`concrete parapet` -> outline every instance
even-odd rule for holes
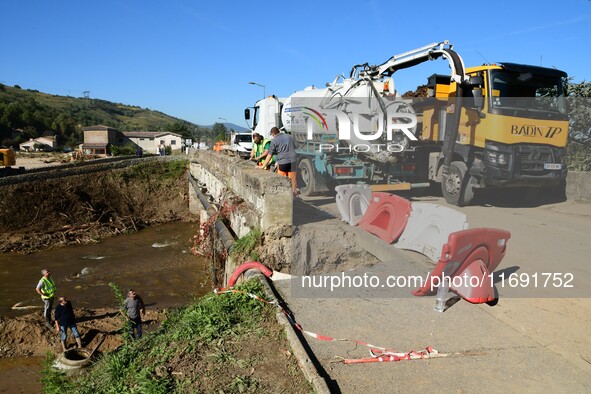
[[[591,172],[569,171],[567,176],[566,191],[566,195],[568,200],[578,201],[591,200]]]
[[[237,205],[230,218],[232,229],[239,237],[246,235],[251,228],[259,228],[263,231],[275,226],[292,226],[292,202],[291,185],[288,178],[266,171],[255,168],[251,162],[209,151],[197,151],[191,157],[191,175],[205,186],[215,202],[220,203],[232,196],[238,197],[244,202]]]

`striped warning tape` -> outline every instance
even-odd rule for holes
[[[443,354],[429,346],[425,350],[419,351],[410,351],[405,353],[397,352],[393,350],[373,345],[363,341],[343,338],[335,338],[304,330],[295,320],[290,312],[283,307],[276,301],[268,301],[254,294],[231,288],[224,288],[222,289],[214,289],[214,294],[218,295],[234,293],[247,295],[249,297],[265,303],[280,308],[292,326],[296,328],[306,335],[315,339],[325,341],[345,341],[368,347],[371,357],[358,359],[342,359],[343,364],[373,363],[371,362],[393,362],[407,360],[425,359],[447,357],[449,354]]]

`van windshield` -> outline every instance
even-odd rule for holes
[[[235,141],[238,142],[252,142],[252,135],[250,134],[237,134],[235,138]]]

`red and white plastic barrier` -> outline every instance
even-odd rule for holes
[[[335,187],[336,197],[336,204],[341,216],[342,220],[353,226],[357,225],[359,221],[365,214],[369,205],[372,196],[372,192],[369,186],[365,184],[361,185],[347,184],[349,185],[340,185]]]
[[[449,235],[448,242],[443,246],[441,256],[438,262],[423,286],[413,291],[414,296],[434,295],[444,279],[449,281],[451,290],[469,302],[474,303],[483,303],[493,301],[495,297],[491,274],[498,266],[505,255],[507,242],[511,236],[510,232],[504,230],[489,228],[478,228],[455,232]]]
[[[408,200],[396,195],[380,192],[373,192],[369,205],[365,214],[358,223],[358,227],[362,228],[378,237],[389,244],[398,239],[406,227],[411,210],[411,204]]]
[[[437,261],[440,255],[443,246],[448,240],[449,235],[454,232],[464,230],[468,228],[467,218],[465,214],[449,207],[430,203],[413,202],[411,205],[412,210],[407,224],[397,243],[394,246],[401,249],[413,250],[427,256],[433,261]]]

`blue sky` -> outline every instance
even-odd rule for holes
[[[263,88],[247,83],[251,81],[265,85],[265,93],[284,97],[309,85],[323,86],[338,74],[347,74],[355,63],[380,64],[392,55],[448,38],[468,66],[503,61],[540,65],[562,69],[578,81],[591,80],[591,56],[588,47],[591,37],[591,0],[538,1],[522,0],[486,2],[464,1],[392,1],[362,0],[281,2],[277,1],[103,0],[1,0],[0,5],[0,82],[54,94],[82,97],[84,91],[90,91],[90,97],[150,108],[199,124],[211,124],[221,119],[244,126],[243,109],[263,97]],[[402,92],[415,88],[434,72],[448,73],[447,62],[440,60],[395,74],[396,88]]]

